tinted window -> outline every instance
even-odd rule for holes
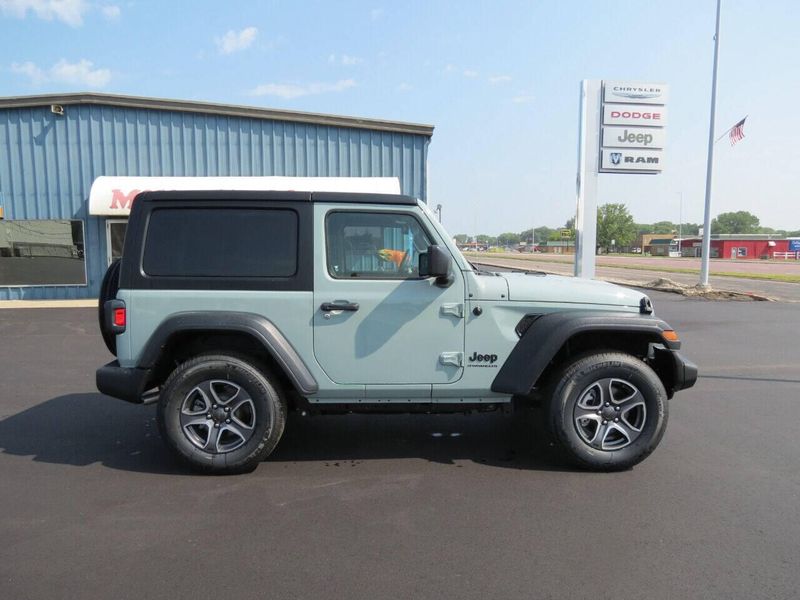
[[[295,211],[278,209],[240,208],[222,209],[218,208],[170,209],[154,209],[149,218],[143,262],[143,271],[151,276],[192,277],[289,277],[295,275],[297,269],[298,237],[298,219]]]
[[[417,278],[419,255],[427,251],[431,241],[419,223],[412,215],[393,213],[342,212],[332,212],[326,220],[328,272],[335,278],[387,278],[396,279]]]
[[[55,285],[85,285],[84,245],[83,222],[78,220],[0,220],[0,286]]]

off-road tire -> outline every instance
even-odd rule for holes
[[[668,418],[668,399],[663,384],[654,370],[637,357],[617,352],[603,352],[584,355],[567,364],[553,379],[549,389],[548,427],[556,444],[565,458],[580,468],[596,471],[617,471],[629,469],[649,456],[658,445],[664,433]],[[618,449],[606,449],[594,447],[587,439],[586,429],[578,424],[579,417],[587,411],[579,405],[587,406],[587,399],[594,401],[593,393],[598,388],[609,387],[608,381],[623,381],[616,388],[625,390],[626,383],[639,391],[646,411],[640,433],[626,426],[630,433],[638,435],[633,441]],[[606,414],[593,413],[581,422],[591,425],[591,419],[598,419],[598,423],[614,423],[614,414],[609,415],[609,421],[600,421],[606,418]],[[607,395],[598,410],[615,410],[615,401],[610,401],[610,408],[605,406]],[[613,430],[612,434],[624,440],[624,436]],[[596,435],[593,442],[598,443]],[[609,395],[614,396],[613,390]]]
[[[104,341],[108,349],[112,354],[116,355],[116,335],[110,331],[107,325],[105,314],[105,305],[106,301],[116,298],[119,287],[120,268],[121,264],[120,259],[116,259],[109,266],[102,280],[98,302],[98,315],[100,331]]]
[[[199,356],[182,363],[171,373],[161,390],[157,414],[157,420],[162,437],[177,455],[195,469],[206,473],[221,474],[233,474],[250,472],[274,450],[282,435],[285,426],[287,411],[286,401],[278,380],[267,367],[248,357],[229,354],[210,354]],[[206,451],[193,442],[185,431],[181,421],[187,398],[198,387],[209,381],[232,384],[243,389],[252,401],[255,416],[251,436],[242,446],[230,451]],[[198,431],[205,432],[205,428],[201,425]]]

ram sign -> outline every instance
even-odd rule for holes
[[[664,163],[665,131],[668,113],[665,105],[669,87],[663,84],[620,81],[603,81],[602,93],[601,124],[602,131],[600,151],[599,172],[610,173],[652,174],[661,172]]]

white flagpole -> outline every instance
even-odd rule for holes
[[[709,284],[710,235],[712,181],[713,169],[715,126],[715,113],[718,59],[720,38],[720,22],[721,0],[717,0],[715,42],[714,51],[710,117],[705,198],[705,207],[701,264],[700,286],[707,288]]]

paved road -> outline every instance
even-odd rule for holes
[[[732,278],[711,275],[708,282],[714,289],[734,291],[750,294],[756,294],[787,302],[800,302],[800,284],[765,280]],[[615,267],[606,265],[618,264],[622,259],[612,260],[605,259],[598,262],[596,269],[597,278],[610,281],[642,285],[662,277],[685,285],[694,286],[699,282],[699,275]],[[573,263],[549,258],[517,258],[501,255],[484,254],[480,256],[470,255],[468,260],[491,267],[499,267],[513,269],[541,270],[557,274],[572,275],[574,270]],[[653,261],[658,260],[660,265],[661,259],[635,259],[631,261]],[[689,259],[673,259],[677,261]]]
[[[193,476],[174,461],[157,436],[153,407],[134,407],[94,392],[93,369],[108,358],[95,331],[95,312],[83,309],[0,310],[0,540],[0,599],[300,598],[725,598],[796,598],[800,584],[797,559],[800,548],[800,368],[796,356],[800,311],[792,304],[708,302],[652,292],[657,313],[676,327],[704,375],[695,387],[672,400],[669,428],[659,450],[632,471],[610,475],[576,472],[554,459],[527,420],[506,415],[424,417],[336,417],[293,419],[276,455],[250,475],[235,477]]]

